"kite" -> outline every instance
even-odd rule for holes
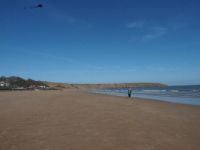
[[[43,8],[45,6],[43,4],[39,4],[37,5],[28,7],[29,8],[32,9],[39,8]],[[25,9],[27,9],[27,8],[26,6]]]
[[[39,4],[35,6],[30,7],[33,8],[42,8],[43,6],[43,4]]]

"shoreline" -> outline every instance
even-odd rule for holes
[[[130,98],[127,97],[129,96],[125,97],[127,96],[122,96],[109,94],[99,93],[85,92],[85,93],[89,94],[93,94],[99,96],[97,95],[101,96],[99,95],[114,97],[118,97],[125,98],[131,100],[136,101],[140,100],[148,102],[151,101],[161,103],[163,103],[178,105],[190,106],[195,107],[200,107],[200,105],[188,104],[180,103],[176,102],[172,102],[160,100],[158,99],[148,98],[136,97],[134,96]]]
[[[197,106],[200,106],[200,98],[198,97],[186,97],[170,96],[157,95],[145,94],[141,94],[135,93],[134,95],[133,93],[131,98],[142,99],[153,100],[166,102],[182,104]],[[91,90],[93,91],[88,91],[89,93],[93,93],[109,95],[117,96],[122,97],[127,97],[126,93],[122,92],[115,92],[109,91],[111,92],[106,92]]]

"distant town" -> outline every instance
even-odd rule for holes
[[[0,90],[42,90],[53,89],[48,86],[48,85],[41,81],[36,81],[31,79],[27,79],[27,80],[20,77],[13,76],[9,77],[7,77],[1,76],[0,79]]]

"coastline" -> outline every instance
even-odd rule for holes
[[[200,134],[199,125],[200,107],[196,106],[166,102],[155,100],[150,100],[139,98],[130,99],[126,97],[89,93],[78,90],[66,90],[64,91],[24,91],[0,92],[0,118],[1,122],[0,127],[0,149],[19,149],[23,150],[28,149],[81,149],[117,149],[115,150],[130,149],[143,150],[147,149],[154,150],[167,149],[186,150],[190,149],[197,150],[200,146],[199,142]]]
[[[199,93],[200,87],[199,85],[195,87],[193,86],[173,86],[165,88],[143,88],[134,89],[132,95],[132,97],[153,100],[163,101],[167,102],[183,104],[194,105],[200,106],[200,100]],[[92,90],[87,90],[92,93],[97,93],[102,94],[120,96],[125,97],[129,96],[127,94],[127,89],[96,89]]]
[[[170,104],[174,105],[172,104],[177,105],[184,105],[189,106],[200,107],[200,105],[189,104],[181,103],[176,102],[164,101],[160,99],[147,98],[141,97],[133,96],[130,98],[129,99],[127,95],[127,97],[125,96],[115,95],[109,94],[99,93],[85,92],[89,94],[94,94],[98,96],[99,95],[100,96],[101,95],[114,97],[118,97],[127,98],[127,99],[135,101],[135,100],[138,101],[139,100],[148,102],[151,101],[162,103]]]

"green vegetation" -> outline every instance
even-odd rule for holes
[[[3,76],[1,77],[0,78],[0,90],[5,90],[26,89],[42,89],[53,90],[72,89],[77,89],[77,88],[81,89],[85,89],[104,88],[125,88],[144,87],[162,87],[167,86],[167,85],[159,83],[122,83],[104,84],[74,84],[60,83],[50,82],[40,81],[36,81],[31,79],[27,79],[27,80],[20,77],[13,76],[9,77],[5,77]]]
[[[108,84],[75,84],[77,87],[82,88],[129,88],[144,87],[163,87],[167,86],[167,85],[159,83],[112,83]]]
[[[15,89],[19,88],[23,89],[27,89],[43,87],[47,87],[49,86],[41,81],[36,81],[31,79],[27,79],[27,80],[20,77],[15,76],[7,77],[1,76],[0,79],[1,86],[0,87],[1,91],[3,89],[7,90],[11,89]]]
[[[167,85],[159,83],[115,83],[111,84],[113,83],[107,84],[72,84],[62,83],[48,82],[44,82],[47,84],[51,87],[57,87],[57,85],[59,85],[66,88],[67,89],[78,89],[76,88],[82,89],[86,89],[103,88],[126,88],[143,87],[163,87],[167,86]]]

